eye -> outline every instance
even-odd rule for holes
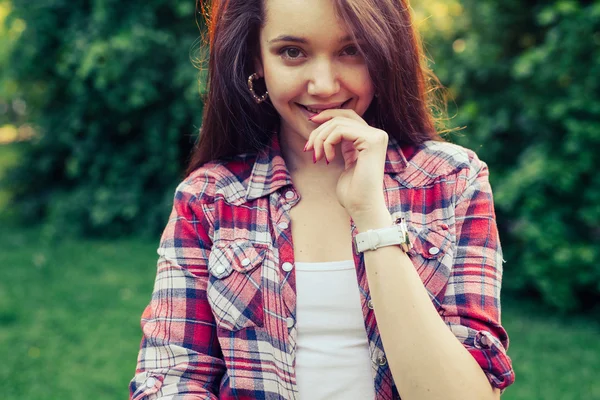
[[[353,51],[351,50],[349,55],[352,56],[359,56],[360,54],[360,53],[357,46],[351,45],[352,46],[348,46],[344,51],[348,52],[348,49],[354,49]]]
[[[282,48],[279,52],[279,56],[280,55],[284,56],[282,57],[289,60],[295,60],[299,58],[300,49],[299,49],[295,47],[284,47],[286,48]]]
[[[297,60],[301,58],[302,51],[296,47],[284,47],[277,52],[283,58],[289,60]],[[344,49],[343,53],[347,53],[351,57],[357,57],[361,56],[359,49],[356,45],[350,45]]]

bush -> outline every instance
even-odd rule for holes
[[[173,188],[181,178],[182,170],[201,121],[202,106],[199,94],[197,71],[189,60],[190,49],[199,35],[194,20],[195,6],[193,1],[114,1],[77,2],[13,0],[13,9],[4,23],[8,26],[19,23],[26,26],[14,45],[4,72],[19,88],[15,96],[24,98],[28,107],[28,120],[37,127],[36,139],[30,143],[20,166],[9,177],[7,183],[15,193],[16,205],[22,215],[32,220],[46,219],[53,231],[92,234],[115,234],[131,232],[158,232],[164,225],[172,199]]]
[[[458,10],[453,28],[435,31],[433,50],[435,62],[434,69],[455,96],[458,113],[452,124],[468,128],[452,140],[474,149],[489,163],[505,256],[505,288],[525,292],[533,290],[547,303],[561,310],[588,309],[598,305],[600,297],[600,193],[600,97],[600,1],[513,1],[465,0],[448,7]]]
[[[600,1],[445,0],[423,0],[414,4],[433,60],[432,67],[457,101],[450,104],[451,125],[468,127],[449,139],[474,149],[489,164],[505,258],[504,289],[538,294],[546,303],[564,311],[594,307],[600,301],[600,201],[600,145]],[[161,231],[172,200],[172,190],[179,180],[201,118],[202,107],[196,73],[187,55],[198,34],[192,27],[195,1],[168,2],[164,0],[119,2],[112,0],[77,2],[13,0],[13,8],[6,20],[7,32],[21,32],[19,38],[10,41],[10,63],[1,66],[0,87],[13,97],[27,100],[27,121],[37,126],[37,139],[28,145],[22,164],[9,175],[20,213],[35,220],[44,219],[56,232],[72,231],[91,234]],[[5,47],[0,53],[0,63],[7,58]]]

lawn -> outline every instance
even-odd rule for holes
[[[7,225],[0,227],[0,263],[3,278],[0,282],[0,347],[3,361],[0,365],[0,381],[4,383],[0,397],[4,400],[45,399],[126,399],[127,383],[134,370],[140,336],[139,319],[143,308],[150,296],[155,268],[155,243],[135,239],[114,241],[67,240],[55,242],[43,242],[39,229],[12,229]]]
[[[50,241],[42,239],[38,228],[15,228],[5,222],[0,229],[0,262],[3,278],[0,282],[0,346],[3,361],[0,365],[0,381],[4,382],[1,398],[6,400],[45,399],[126,399],[128,381],[133,374],[140,336],[139,317],[151,294],[156,260],[155,240],[123,239],[117,241],[72,239]],[[584,318],[560,318],[531,305],[504,300],[503,321],[511,337],[509,353],[515,365],[517,382],[505,392],[503,399],[538,399],[551,400],[600,399],[600,382],[597,375],[600,370],[600,327],[598,323]]]
[[[127,397],[127,385],[134,372],[140,336],[139,321],[143,309],[150,298],[155,272],[157,238],[148,240],[139,238],[104,240],[49,238],[41,228],[16,226],[6,220],[0,220],[0,360],[0,380],[3,384],[0,396],[1,400],[92,399],[123,399]],[[600,399],[600,322],[584,317],[560,317],[527,302],[518,302],[505,294],[503,301],[503,323],[510,336],[509,356],[513,359],[517,380],[501,398],[507,400],[561,400]],[[0,180],[3,168],[17,161],[16,146],[0,146]],[[0,191],[0,210],[4,212],[8,193]]]

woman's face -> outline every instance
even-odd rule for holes
[[[297,140],[301,138],[308,139],[310,134],[318,125],[308,120],[313,113],[306,110],[303,106],[312,106],[320,109],[343,104],[343,108],[352,109],[362,117],[373,99],[374,87],[363,56],[359,53],[355,43],[348,37],[349,33],[336,17],[332,0],[265,0],[266,22],[260,33],[261,61],[257,60],[256,69],[259,75],[264,77],[270,100],[281,117],[281,134]]]

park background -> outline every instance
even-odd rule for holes
[[[201,40],[202,17],[193,0],[111,0],[77,1],[53,0],[0,0],[0,360],[1,399],[123,399],[134,370],[141,332],[139,326],[140,314],[149,300],[155,272],[159,234],[166,223],[173,196],[201,124],[206,48]],[[502,399],[600,399],[600,162],[600,1],[466,0],[413,0],[412,5],[432,68],[449,94],[447,127],[466,127],[448,134],[445,139],[474,149],[489,166],[505,260],[501,319],[510,336],[509,354],[514,364],[517,382],[507,390]]]

